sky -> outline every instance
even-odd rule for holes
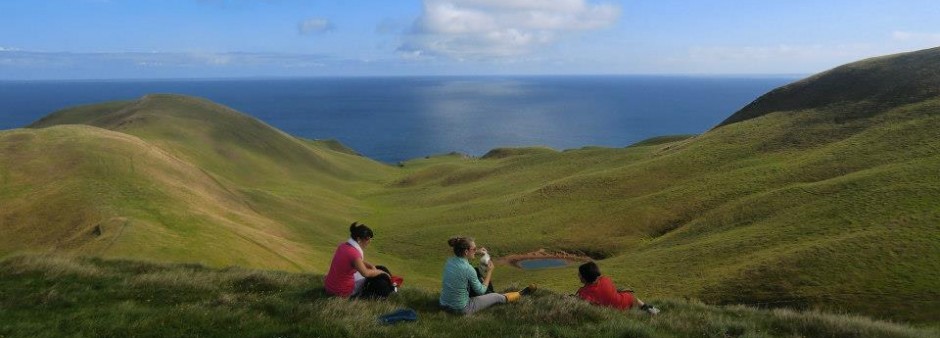
[[[940,3],[936,0],[759,0],[719,0],[697,1],[657,0],[630,1],[584,0],[1,0],[0,5],[0,80],[69,79],[118,79],[359,76],[654,74],[727,75],[811,74],[864,58],[940,46]]]

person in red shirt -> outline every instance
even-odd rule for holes
[[[579,277],[584,286],[577,291],[577,296],[593,304],[603,306],[611,307],[622,310],[628,310],[634,307],[638,307],[652,315],[658,314],[659,310],[653,306],[645,303],[633,295],[632,291],[618,291],[609,277],[601,275],[599,268],[595,262],[589,262],[579,266]]]
[[[377,277],[384,274],[388,276],[388,272],[382,270],[364,260],[364,249],[368,247],[374,235],[372,231],[368,226],[354,222],[350,227],[350,237],[346,242],[339,244],[334,254],[329,271],[324,280],[324,288],[329,294],[346,298],[357,295],[362,291],[363,286],[368,278]]]

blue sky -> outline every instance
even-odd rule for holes
[[[701,1],[507,0],[5,0],[0,1],[0,80],[37,79],[186,78],[312,76],[618,74],[808,74],[867,57],[940,46],[940,1],[901,0],[895,1],[723,0]]]

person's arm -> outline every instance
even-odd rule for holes
[[[377,276],[385,273],[384,271],[373,268],[369,268],[364,261],[360,258],[356,258],[353,264],[356,270],[364,277],[368,278]]]
[[[487,271],[482,283],[485,287],[489,285],[490,285],[492,274],[493,271],[495,266],[492,260],[487,261]]]
[[[480,281],[477,277],[476,273],[473,268],[467,265],[467,277],[468,277],[470,286],[476,293],[481,295],[486,293],[487,287],[490,282],[494,266],[492,260],[488,264],[487,272],[482,283]]]
[[[363,264],[364,264],[366,268],[371,269],[376,269],[376,267],[372,264],[363,260]]]

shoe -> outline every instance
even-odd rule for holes
[[[530,294],[537,290],[537,285],[533,284],[532,284],[528,286],[519,291],[519,294],[523,296],[529,295]]]
[[[659,309],[658,309],[652,305],[648,304],[644,304],[640,309],[650,314],[651,315],[655,315],[659,313],[660,312]]]
[[[522,296],[520,292],[509,292],[502,295],[507,298],[506,299],[507,303],[511,303],[519,300]]]

